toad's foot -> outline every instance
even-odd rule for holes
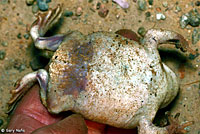
[[[46,95],[47,85],[49,77],[47,71],[43,69],[40,69],[40,70],[30,73],[26,75],[22,78],[17,81],[15,85],[15,89],[11,90],[12,97],[11,98],[9,102],[8,103],[9,107],[8,112],[12,111],[17,101],[25,94],[27,90],[31,88],[35,83],[37,81],[39,82],[41,89],[40,96],[41,94],[42,102],[47,102],[46,101]],[[44,103],[45,107],[47,105]]]
[[[147,47],[156,49],[159,44],[170,43],[172,43],[176,45],[176,48],[180,48],[181,50],[181,51],[185,52],[187,51],[194,55],[196,54],[196,52],[192,50],[189,46],[188,42],[184,38],[183,36],[175,32],[171,31],[164,30],[160,29],[151,29],[149,30],[148,30],[146,34],[144,39],[145,39]]]
[[[185,123],[181,125],[178,123],[178,116],[173,117],[169,114],[168,113],[168,117],[170,124],[170,125],[166,127],[168,131],[169,134],[184,134],[188,132],[189,131],[185,130],[185,128],[193,124],[195,122],[190,121]]]
[[[40,49],[44,49],[48,50],[55,51],[63,40],[66,35],[57,35],[50,37],[43,37],[48,30],[56,23],[57,23],[60,18],[61,18],[62,14],[62,8],[59,4],[55,9],[50,9],[48,12],[42,13],[37,14],[37,20],[32,24],[31,28],[30,33],[35,43],[35,46]]]

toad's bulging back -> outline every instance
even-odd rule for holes
[[[66,41],[62,43],[54,55],[51,62],[49,72],[50,73],[49,92],[47,100],[50,111],[58,113],[58,112],[70,110],[80,113],[86,118],[112,125],[119,127],[129,128],[135,127],[142,110],[144,114],[149,114],[149,116],[153,116],[157,110],[165,96],[167,85],[167,80],[166,75],[163,71],[162,66],[159,61],[150,58],[143,46],[133,41],[116,34],[103,32],[99,32],[83,37],[81,34],[81,38],[76,38],[72,35],[67,37]],[[154,103],[154,106],[147,107],[147,105]]]

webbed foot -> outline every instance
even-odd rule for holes
[[[168,117],[170,124],[170,125],[166,127],[169,134],[184,134],[188,132],[189,131],[185,130],[185,128],[193,124],[195,122],[191,121],[187,122],[181,125],[180,125],[178,121],[178,117],[176,114],[175,117],[173,117],[169,114],[168,113]]]
[[[11,96],[12,94],[11,98],[8,103],[8,113],[12,111],[15,105],[20,98],[34,85],[36,81],[38,81],[40,85],[41,89],[40,93],[41,93],[42,102],[43,102],[45,106],[46,104],[46,93],[48,81],[48,76],[49,78],[47,71],[43,69],[40,69],[40,70],[30,73],[26,75],[17,81],[15,85],[15,88],[11,90]]]
[[[168,43],[172,43],[176,45],[176,48],[178,48],[182,51],[185,52],[187,51],[194,55],[197,53],[189,47],[189,44],[183,36],[178,33],[171,31],[159,29],[151,29],[149,30],[148,30],[146,34],[144,39],[145,39],[147,43],[144,45],[149,45],[150,48],[154,47],[155,49],[160,44]]]
[[[59,5],[54,9],[50,9],[48,12],[42,13],[38,13],[37,16],[37,20],[32,24],[31,28],[30,33],[35,43],[35,46],[39,49],[44,49],[48,50],[55,51],[63,40],[65,36],[66,35],[62,35],[62,34],[49,37],[43,37],[48,30],[56,23],[57,23],[60,18],[61,18],[62,14],[62,7],[63,6]]]

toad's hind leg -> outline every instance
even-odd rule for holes
[[[161,44],[168,43],[172,43],[176,45],[176,48],[179,48],[184,52],[188,51],[189,52],[193,54],[196,54],[196,52],[192,50],[189,46],[188,42],[184,38],[183,36],[175,32],[166,30],[158,29],[150,29],[150,31],[149,29],[145,35],[144,39],[145,45],[149,49],[157,50],[158,45]]]
[[[39,70],[28,74],[23,77],[16,82],[15,87],[11,92],[12,96],[9,102],[8,101],[9,108],[8,110],[9,112],[12,111],[12,110],[15,105],[15,104],[28,90],[29,89],[34,85],[36,81],[38,81],[41,89],[40,92],[41,98],[44,105],[46,106],[46,96],[47,86],[49,78],[47,71],[43,69],[39,69]]]
[[[180,126],[177,122],[171,121],[170,120],[170,125],[165,127],[158,127],[154,125],[151,121],[152,120],[150,120],[144,116],[142,116],[139,122],[138,130],[139,134],[184,134],[188,132],[188,131],[183,128],[187,128],[185,127],[189,126],[193,124],[193,122],[188,122],[181,125]]]
[[[30,33],[34,41],[35,45],[38,49],[44,49],[52,51],[55,51],[58,47],[65,37],[67,35],[63,35],[61,34],[49,37],[43,37],[48,30],[56,23],[58,22],[58,21],[61,17],[62,13],[62,9],[60,5],[58,5],[57,8],[56,8],[52,10],[51,8],[48,12],[44,13],[39,13],[37,16],[37,20],[32,24],[31,28]]]

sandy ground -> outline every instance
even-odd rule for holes
[[[176,12],[175,7],[176,0],[165,0],[168,4],[168,10],[162,6],[162,2],[158,0],[154,0],[153,6],[148,6],[146,11],[139,11],[137,8],[137,4],[132,0],[128,0],[130,7],[125,10],[121,8],[110,0],[106,3],[101,2],[105,0],[99,0],[109,11],[108,15],[104,18],[103,18],[98,15],[98,11],[95,7],[98,1],[94,0],[90,3],[86,0],[59,0],[50,2],[49,6],[53,8],[59,3],[63,3],[64,9],[75,12],[79,6],[82,8],[82,13],[80,16],[64,17],[62,25],[57,32],[59,33],[63,33],[69,30],[78,30],[85,34],[91,33],[97,31],[116,31],[123,28],[130,29],[137,31],[139,27],[143,26],[145,29],[156,28],[162,28],[179,32],[191,43],[191,33],[194,28],[190,26],[184,29],[181,29],[179,23],[179,19],[182,14],[187,12],[194,7],[191,4],[192,0],[183,0],[179,1],[178,6],[182,9],[180,12]],[[25,0],[0,0],[0,50],[4,50],[6,53],[4,60],[0,60],[0,119],[2,119],[4,123],[0,128],[6,128],[8,116],[6,113],[7,111],[7,103],[10,97],[10,91],[17,80],[25,74],[32,71],[30,65],[30,61],[34,58],[34,54],[31,52],[32,48],[32,38],[25,39],[23,34],[27,34],[27,29],[35,19],[34,15],[32,12],[32,7],[26,5]],[[172,68],[180,79],[180,90],[179,94],[170,106],[160,112],[170,111],[174,115],[180,112],[180,115],[178,119],[181,124],[187,121],[194,121],[195,123],[188,128],[190,134],[200,134],[200,88],[199,82],[188,84],[189,83],[200,80],[200,75],[197,74],[200,72],[200,56],[193,60],[186,60],[185,54],[178,51],[172,51],[173,46],[169,49],[163,48],[169,45],[163,45],[161,52],[161,56],[164,62]],[[166,16],[166,20],[156,20],[155,15],[158,12],[163,12]],[[196,44],[191,46],[192,49],[200,49],[200,41]],[[148,10],[152,15],[149,19],[146,19],[145,14]]]

